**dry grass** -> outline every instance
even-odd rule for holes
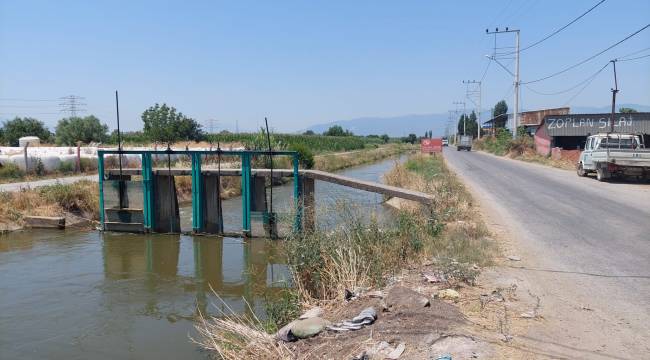
[[[80,181],[73,184],[59,184],[41,187],[37,189],[25,190],[17,192],[0,192],[0,223],[22,225],[22,220],[24,216],[32,215],[37,216],[62,216],[67,213],[71,213],[83,218],[94,220],[98,220],[99,216],[98,190],[97,183],[89,181]]]
[[[277,341],[274,336],[267,333],[263,324],[254,314],[253,310],[247,302],[248,312],[254,315],[243,315],[235,313],[213,290],[214,294],[222,306],[214,306],[220,312],[219,316],[210,316],[206,317],[200,313],[199,320],[194,326],[200,335],[199,339],[191,339],[203,348],[215,352],[224,360],[247,359],[296,359],[296,357],[283,342]],[[226,312],[220,309],[225,306]]]

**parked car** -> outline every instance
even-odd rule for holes
[[[448,139],[444,138],[442,140],[442,146],[448,146],[449,144],[449,143]]]
[[[588,137],[586,143],[584,151],[581,153],[577,167],[577,175],[584,176],[595,171],[598,181],[605,181],[613,177],[633,177],[650,179],[650,149],[645,148],[642,137],[631,134],[597,134]]]
[[[471,151],[472,147],[472,137],[468,135],[461,135],[459,141],[457,145],[457,151],[464,150]]]

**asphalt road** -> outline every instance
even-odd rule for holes
[[[529,285],[531,291],[541,298],[541,310],[544,321],[534,321],[521,345],[530,348],[533,357],[609,359],[631,359],[650,358],[650,185],[630,183],[601,183],[593,178],[579,178],[574,172],[502,158],[479,152],[458,152],[449,147],[444,154],[450,167],[455,171],[480,199],[484,211],[489,211],[492,219],[496,219],[494,226],[505,226],[511,235],[512,246],[509,250],[522,258],[521,262],[511,262],[504,274]]]

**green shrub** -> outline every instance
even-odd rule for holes
[[[314,156],[311,150],[306,145],[302,144],[293,144],[289,147],[289,151],[290,150],[298,152],[299,162],[302,167],[306,169],[311,169],[314,165]]]
[[[0,165],[0,179],[20,179],[24,176],[24,172],[15,164],[11,163],[7,163],[3,165]]]
[[[80,168],[82,172],[86,172],[93,171],[97,170],[97,160],[93,159],[85,158],[81,158],[80,161]]]
[[[300,316],[301,312],[301,307],[299,294],[295,290],[288,288],[283,288],[278,297],[271,297],[265,296],[265,312],[267,317],[265,329],[269,333],[274,333],[282,327]]]
[[[66,174],[73,173],[75,170],[75,166],[74,162],[70,161],[62,161],[59,166],[58,171],[64,174]]]

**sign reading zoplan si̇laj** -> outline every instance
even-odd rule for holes
[[[544,122],[548,135],[553,136],[585,136],[600,133],[605,133],[610,131],[610,120],[611,114],[580,114],[558,115],[549,115],[544,118]],[[650,134],[650,113],[646,112],[642,113],[616,113],[614,117],[613,131],[617,133],[637,133]]]

